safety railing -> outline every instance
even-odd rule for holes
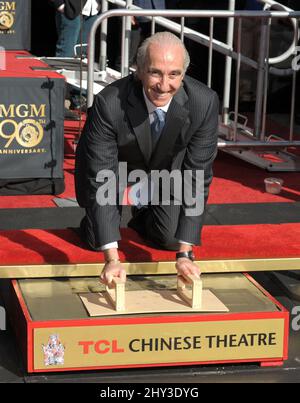
[[[155,23],[181,36],[182,41],[187,38],[209,48],[208,73],[208,85],[211,86],[212,69],[212,54],[216,51],[226,56],[225,81],[222,109],[222,118],[221,125],[226,128],[218,143],[219,148],[226,149],[261,149],[265,148],[282,149],[292,146],[299,147],[300,141],[296,141],[293,134],[296,76],[296,70],[292,68],[280,69],[275,65],[297,55],[299,35],[298,20],[300,12],[296,12],[272,0],[263,0],[265,11],[249,11],[173,10],[143,10],[131,5],[133,0],[109,0],[109,2],[119,6],[128,6],[126,8],[107,11],[108,0],[103,0],[102,13],[92,27],[90,35],[88,53],[88,93],[87,100],[89,108],[93,101],[93,80],[95,53],[95,36],[97,29],[101,24],[100,70],[105,71],[107,62],[106,56],[107,44],[107,22],[110,17],[123,17],[121,56],[121,70],[122,76],[127,75],[129,71],[129,46],[131,23],[131,17],[145,17],[152,20],[152,33],[155,29]],[[265,135],[267,98],[268,94],[268,74],[283,76],[291,75],[293,79],[291,102],[290,135],[289,140],[269,141]],[[239,86],[241,63],[249,66],[257,71],[256,101],[254,117],[254,126],[253,131],[247,133],[246,139],[240,140],[238,134],[240,127],[239,120]],[[288,19],[293,29],[293,38],[289,47],[283,54],[274,58],[269,58],[270,25],[273,18]],[[255,18],[261,20],[261,25],[259,49],[259,56],[257,61],[242,54],[241,49],[242,26],[243,18]],[[185,19],[190,17],[205,18],[210,19],[210,36],[206,35],[186,27],[184,23]],[[214,28],[214,22],[215,18],[228,18],[228,27],[227,44],[213,38]],[[233,59],[236,63],[236,76],[233,120],[229,119],[230,108],[229,107],[231,82],[231,65]],[[237,23],[237,39],[234,48],[233,43],[234,26],[233,21]],[[180,24],[170,20],[166,17],[180,19]],[[230,7],[234,8],[235,0],[229,0]]]

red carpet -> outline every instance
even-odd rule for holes
[[[217,226],[208,226],[203,229],[203,246],[194,248],[197,259],[231,259],[300,257],[300,224],[282,224],[277,225]],[[0,253],[1,265],[34,264],[93,263],[104,261],[102,253],[86,250],[76,234],[70,230],[12,230],[0,232],[1,249]],[[122,261],[132,262],[161,261],[175,260],[175,252],[157,250],[144,244],[134,231],[130,229],[124,229],[122,233],[123,237],[120,247]]]
[[[281,202],[291,202],[300,201],[300,176],[299,172],[291,173],[272,173],[256,167],[248,163],[221,152],[220,151],[214,166],[214,179],[211,186],[210,191],[209,203],[213,204],[234,203],[258,203]],[[264,178],[275,176],[284,180],[282,191],[279,195],[273,195],[265,192]]]
[[[282,192],[278,195],[272,195],[265,192],[264,185],[264,178],[275,175],[251,166],[245,162],[237,160],[230,156],[220,153],[214,167],[214,174],[215,176],[210,189],[209,204],[242,203],[260,203],[283,202],[300,202],[300,173],[276,173],[276,176],[284,180]],[[0,208],[20,208],[57,207],[53,200],[55,198],[75,198],[74,185],[74,158],[70,156],[65,156],[64,166],[66,189],[62,194],[56,196],[52,195],[39,195],[32,196],[28,195],[16,196],[1,196],[0,201]]]
[[[300,177],[299,173],[278,173],[274,174],[263,170],[235,158],[220,151],[214,165],[214,179],[211,186],[209,201],[210,204],[239,203],[258,203],[281,202],[291,202],[300,201]],[[74,188],[74,141],[79,123],[68,121],[65,124],[65,154],[64,167],[66,188],[63,194],[57,196],[51,195],[32,196],[28,195],[16,196],[1,196],[0,201],[0,208],[23,208],[46,207],[57,207],[53,200],[57,197],[62,199],[75,197]],[[278,195],[272,195],[265,192],[264,183],[264,178],[274,176],[284,179],[283,191]]]

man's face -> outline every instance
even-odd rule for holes
[[[151,44],[148,49],[147,58],[144,71],[138,73],[141,80],[146,94],[148,98],[155,106],[160,107],[166,105],[176,93],[180,89],[184,74],[184,52],[181,46],[177,45],[169,46],[157,44]]]

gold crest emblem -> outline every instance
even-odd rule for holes
[[[25,120],[20,123],[19,122],[18,129],[19,129],[16,135],[16,139],[19,144],[27,148],[34,147],[39,144],[43,137],[43,129],[41,125],[39,123],[32,119],[25,119]]]
[[[12,26],[14,22],[14,18],[12,14],[6,11],[2,11],[4,12],[0,12],[0,30],[9,30]]]

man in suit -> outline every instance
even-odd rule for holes
[[[196,171],[204,171],[204,195],[207,200],[209,186],[212,179],[212,165],[217,151],[218,98],[216,93],[201,83],[184,75],[189,63],[189,55],[179,38],[168,32],[160,32],[147,39],[139,49],[137,59],[137,76],[130,75],[115,82],[104,88],[95,98],[77,148],[75,174],[76,193],[79,204],[86,209],[86,215],[81,224],[83,238],[93,250],[104,250],[106,263],[100,278],[104,283],[109,283],[113,276],[125,278],[126,274],[122,265],[119,261],[117,240],[120,240],[120,205],[99,205],[97,194],[101,186],[103,174],[109,170],[117,176],[120,162],[127,163],[128,173],[139,168],[148,174],[156,170],[165,170],[169,172],[176,170],[192,172],[192,185],[195,191],[196,179]],[[199,275],[199,268],[193,261],[193,245],[200,244],[200,237],[203,220],[203,213],[192,216],[188,215],[185,199],[179,206],[175,203],[154,205],[150,202],[143,208],[135,208],[133,218],[128,225],[134,229],[161,249],[176,250],[176,266],[178,273]],[[158,140],[155,140],[158,109],[164,113],[164,126]]]

